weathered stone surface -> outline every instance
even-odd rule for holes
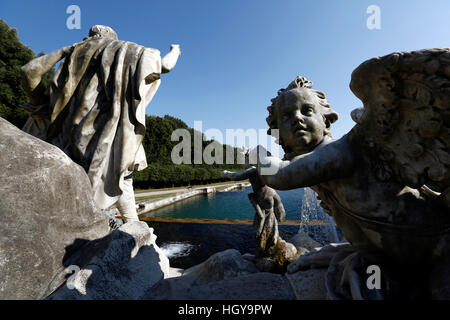
[[[293,244],[295,247],[300,248],[304,248],[308,250],[311,250],[318,247],[321,247],[321,244],[316,241],[310,237],[304,232],[302,231],[298,231],[300,232],[296,234],[291,238],[290,237],[289,242]]]
[[[233,278],[238,276],[257,272],[255,265],[251,262],[243,258],[239,251],[234,249],[231,249],[215,254],[206,261],[201,264],[190,268],[184,271],[183,276],[189,276],[195,278],[195,283],[199,285],[220,280]]]
[[[276,274],[261,272],[258,273],[246,275],[240,277],[207,284],[199,287],[191,291],[193,299],[213,299],[236,300],[289,300],[296,299],[289,284],[285,277]]]
[[[84,170],[67,157],[60,149],[23,132],[0,117],[0,201],[0,299],[43,299],[64,281],[63,260],[69,257],[78,246],[76,239],[91,240],[105,236],[109,232],[108,219],[94,207],[90,182]]]
[[[185,270],[179,277],[174,277],[161,281],[156,288],[151,289],[146,296],[147,299],[184,299],[182,297],[195,288],[210,283],[234,278],[240,276],[258,272],[253,263],[243,258],[239,251],[234,249],[230,249],[215,254],[202,263]]]
[[[67,299],[99,300],[108,299],[141,299],[144,293],[161,280],[171,275],[168,257],[163,254],[155,243],[156,237],[153,233],[153,229],[148,227],[145,222],[127,222],[108,237],[100,240],[106,244],[102,250],[98,250],[94,257],[62,287],[48,298],[52,300]]]
[[[244,275],[234,278],[198,285],[187,286],[180,282],[175,282],[176,279],[166,279],[162,281],[152,289],[150,293],[143,298],[148,299],[155,299],[182,300],[186,299],[197,300],[294,300],[295,296],[287,279],[283,275],[262,272]]]
[[[254,262],[255,261],[255,257],[256,257],[254,254],[246,253],[242,255],[242,258],[251,262]]]
[[[325,284],[327,269],[323,268],[324,269],[312,269],[301,271],[291,274],[286,273],[285,276],[291,284],[295,295],[298,300],[323,300],[327,299],[327,290]]]
[[[184,269],[178,268],[174,268],[170,267],[169,272],[169,274],[167,278],[173,278],[178,277],[183,275]]]

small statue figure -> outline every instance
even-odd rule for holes
[[[147,165],[142,142],[145,132],[145,110],[160,85],[160,74],[169,72],[173,69],[180,54],[179,45],[172,45],[169,53],[161,59],[159,50],[144,47],[134,43],[119,40],[114,30],[110,27],[98,25],[90,29],[89,36],[81,42],[55,51],[51,53],[34,59],[22,67],[24,86],[30,97],[30,102],[26,107],[30,113],[30,117],[23,130],[59,147],[86,171],[92,184],[96,205],[101,209],[107,209],[115,204],[126,221],[138,220],[132,183],[133,172],[144,169]],[[49,92],[44,91],[41,82],[42,76],[61,60],[62,61],[52,80]]]
[[[279,236],[278,227],[278,222],[284,221],[286,214],[281,199],[275,190],[263,184],[257,175],[253,175],[248,178],[252,186],[253,192],[248,195],[250,201],[255,209],[255,214],[253,222],[254,238],[256,245],[256,253],[253,260],[256,266],[260,271],[281,273],[286,271],[287,265],[295,260],[301,252],[294,245],[285,241]],[[244,168],[248,169],[250,167],[249,160],[251,151],[247,148],[243,148],[242,152],[245,160]],[[227,171],[225,171],[222,176],[227,177]]]
[[[280,143],[286,153],[283,160],[268,156],[255,167],[240,173],[225,173],[228,177],[237,180],[257,175],[264,185],[281,190],[310,187],[317,193],[325,210],[332,216],[349,243],[332,244],[300,257],[287,268],[290,273],[312,267],[328,267],[327,284],[328,296],[333,299],[429,298],[450,299],[450,169],[450,49],[431,49],[410,52],[396,53],[366,61],[353,72],[350,87],[354,94],[363,101],[364,107],[351,112],[356,124],[351,131],[338,140],[333,140],[330,135],[331,124],[339,117],[330,107],[324,93],[313,89],[311,82],[299,76],[285,89],[281,89],[269,108],[269,131],[279,129]],[[380,288],[373,289],[366,286],[367,270],[370,265],[378,265],[382,273]],[[276,169],[274,175],[262,175],[262,169],[269,166]]]

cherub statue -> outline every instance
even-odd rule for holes
[[[48,142],[57,146],[86,170],[93,188],[93,198],[99,209],[106,209],[116,205],[125,221],[138,220],[132,182],[133,171],[145,169],[147,164],[142,142],[145,132],[145,110],[160,85],[160,75],[171,71],[175,66],[180,53],[179,45],[172,45],[169,53],[161,58],[159,50],[144,47],[131,42],[119,40],[115,31],[108,26],[96,25],[90,29],[89,36],[79,43],[65,47],[34,59],[22,67],[24,87],[30,97],[30,102],[26,107],[30,113],[30,117],[23,130]],[[48,92],[44,90],[41,82],[43,75],[61,60]]]
[[[266,157],[257,166],[240,173],[226,173],[229,177],[237,180],[257,175],[264,185],[281,190],[310,187],[317,193],[325,210],[332,216],[349,243],[329,245],[299,258],[287,267],[290,273],[312,267],[328,267],[327,288],[329,297],[335,299],[374,299],[398,297],[444,299],[450,298],[450,209],[450,49],[432,49],[395,53],[366,61],[353,71],[350,88],[365,106],[352,112],[352,118],[357,124],[342,138],[334,141],[330,135],[330,126],[339,117],[330,107],[324,93],[313,89],[311,81],[299,76],[285,89],[281,89],[269,108],[269,135],[273,129],[279,129],[279,141],[285,152],[285,158]],[[373,289],[366,286],[367,268],[370,264],[379,266],[382,274],[381,287]],[[269,166],[276,169],[273,175],[262,175],[262,169]]]

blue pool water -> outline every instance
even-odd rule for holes
[[[170,205],[148,213],[143,215],[145,217],[185,218],[210,219],[231,219],[242,220],[247,219],[252,221],[255,211],[248,198],[248,194],[252,192],[251,186],[243,189],[230,192],[219,192],[207,195],[200,195],[180,201]],[[301,220],[301,207],[304,189],[295,189],[297,190],[277,191],[282,201],[285,208],[287,220]]]
[[[158,236],[157,243],[170,260],[171,266],[185,269],[204,261],[213,254],[230,248],[234,248],[242,253],[254,253],[253,225],[237,224],[203,223],[185,223],[170,221],[148,221],[149,226],[153,228]],[[200,219],[214,219],[253,220],[255,212],[248,198],[248,194],[252,192],[251,186],[243,189],[230,192],[218,192],[214,194],[196,196],[141,215],[145,217],[183,218]],[[332,242],[338,242],[343,239],[338,233],[333,221],[320,207],[315,194],[310,188],[285,191],[277,191],[285,208],[287,220],[300,220],[299,225],[293,224],[279,226],[280,237],[287,240],[299,231],[305,232],[312,238],[323,245]],[[315,225],[309,222],[318,220],[325,221],[324,225]]]

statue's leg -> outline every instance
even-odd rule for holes
[[[117,207],[122,217],[124,218],[125,222],[134,221],[139,221],[136,209],[135,199],[132,181],[132,177],[124,179],[123,183],[124,187],[123,193],[118,202],[117,203]]]

